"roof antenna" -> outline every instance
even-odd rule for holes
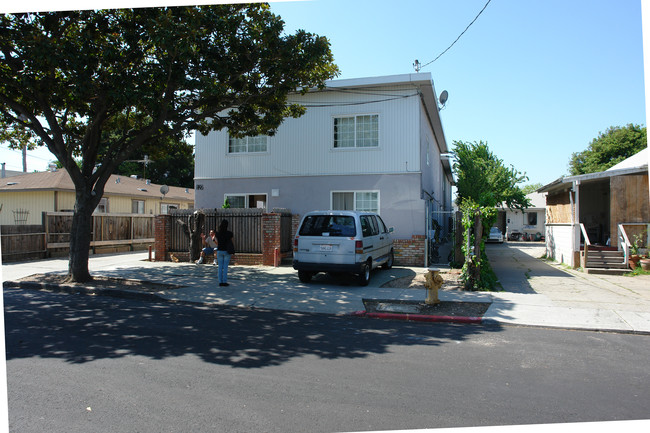
[[[414,70],[415,68],[416,73],[419,73],[421,68],[421,64],[417,58],[413,64]]]

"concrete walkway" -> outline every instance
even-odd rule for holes
[[[511,243],[488,246],[488,256],[505,291],[499,292],[475,292],[439,291],[440,299],[446,301],[485,302],[491,304],[483,319],[483,323],[492,323],[582,329],[650,333],[650,277],[616,277],[581,274],[538,259],[543,253],[541,244]],[[321,273],[308,284],[301,283],[291,266],[270,267],[234,266],[229,269],[229,287],[219,287],[216,280],[216,266],[147,261],[148,253],[129,253],[125,254],[92,256],[89,262],[90,274],[164,283],[177,286],[155,294],[166,300],[290,311],[344,315],[364,310],[362,299],[425,300],[426,290],[382,288],[383,284],[393,279],[426,272],[424,268],[395,267],[389,271],[379,270],[373,272],[369,287],[359,287],[350,279],[333,279]],[[53,259],[2,265],[2,282],[11,282],[32,274],[51,273],[66,273],[68,264],[67,259]]]
[[[505,291],[492,294],[493,302],[486,316],[491,320],[501,323],[523,324],[537,326],[607,330],[650,332],[650,276],[631,277],[588,274],[540,259],[545,253],[544,244],[512,242],[504,245],[488,245],[487,252],[493,268]]]

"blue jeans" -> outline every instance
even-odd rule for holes
[[[219,283],[227,283],[227,275],[228,267],[231,257],[231,255],[226,251],[217,250],[218,274],[218,279]]]

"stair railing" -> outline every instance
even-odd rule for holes
[[[629,255],[630,243],[628,236],[622,223],[617,225],[618,241],[619,239],[618,245],[619,251],[622,250],[624,254],[624,259],[623,264],[628,264]]]
[[[581,265],[583,269],[586,268],[587,261],[588,257],[589,246],[591,246],[591,244],[590,240],[583,223],[580,223],[579,226],[585,241],[584,244],[584,253],[581,258]]]
[[[618,245],[619,251],[623,249],[624,255],[624,264],[628,264],[628,260],[630,256],[630,249],[631,243],[624,227],[625,226],[646,226],[643,232],[645,236],[644,242],[646,246],[650,243],[650,223],[645,222],[643,223],[622,223],[618,224],[618,237],[619,241]]]

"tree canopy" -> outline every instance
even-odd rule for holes
[[[264,4],[211,5],[210,6],[13,14],[0,15],[0,127],[31,134],[33,143],[46,146],[68,172],[75,186],[76,198],[70,245],[69,278],[75,281],[89,281],[88,262],[92,213],[102,196],[106,182],[119,165],[138,149],[169,137],[179,140],[193,130],[203,133],[227,127],[234,136],[272,134],[286,116],[297,117],[304,113],[304,107],[286,102],[289,92],[324,86],[324,81],[338,74],[327,38],[299,30],[290,36],[283,33],[284,22]]]
[[[538,183],[527,184],[522,186],[521,189],[524,194],[527,195],[534,192],[540,188],[544,186],[543,184],[538,182]]]
[[[463,214],[463,250],[465,257],[461,277],[465,283],[465,288],[469,290],[492,289],[496,283],[496,279],[487,259],[484,240],[497,215],[497,207],[504,205],[512,209],[524,209],[531,204],[518,184],[529,179],[513,167],[507,168],[497,156],[490,151],[487,143],[482,141],[469,143],[461,141],[453,141],[455,160],[453,167],[457,178],[457,203]]]
[[[459,206],[464,200],[470,199],[481,207],[497,207],[503,204],[507,207],[513,209],[524,209],[530,205],[522,189],[517,185],[529,179],[524,174],[519,172],[513,167],[507,168],[501,159],[491,152],[487,143],[482,141],[469,143],[461,141],[453,141],[455,160],[453,168],[457,177],[457,193]]]
[[[152,146],[146,146],[136,151],[131,155],[129,160],[124,161],[117,169],[115,174],[127,176],[135,175],[148,179],[155,184],[190,188],[194,188],[194,147],[184,141],[179,142],[170,137],[156,143]]]
[[[623,127],[617,126],[613,126],[607,129],[604,133],[600,132],[598,136],[592,140],[587,149],[581,152],[573,153],[569,162],[569,171],[571,175],[578,175],[604,171],[639,152],[648,146],[647,141],[647,134],[646,127],[635,125],[631,123]]]

